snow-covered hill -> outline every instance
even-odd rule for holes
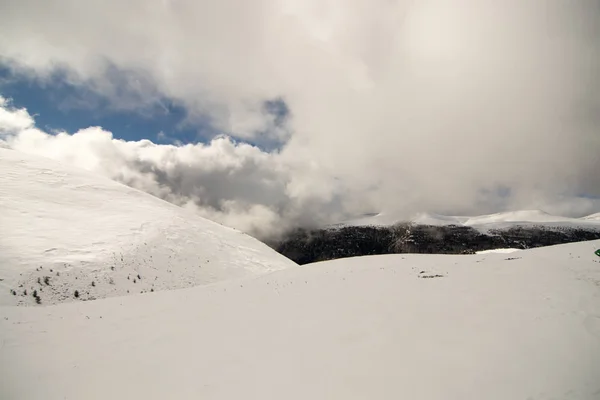
[[[589,215],[583,218],[583,219],[588,220],[599,221],[600,223],[600,212],[598,213],[594,213],[596,214]]]
[[[186,289],[46,307],[0,307],[0,398],[7,399],[330,399],[383,399],[462,400],[466,399],[597,400],[600,396],[600,258],[593,254],[600,240],[504,254],[457,256],[427,255],[390,255],[345,259],[293,268],[266,275]]]
[[[398,217],[392,213],[381,213],[351,220],[335,226],[388,226],[403,222],[410,222],[416,224],[423,225],[444,226],[451,225],[472,227],[484,230],[493,229],[504,228],[516,225],[528,225],[594,228],[600,229],[600,213],[594,214],[580,218],[572,218],[552,215],[540,210],[522,210],[516,211],[477,216],[447,216],[438,214],[426,213],[420,213],[413,216],[412,218],[404,219]]]
[[[295,264],[260,242],[238,231],[224,227],[152,196],[90,173],[46,159],[0,148],[0,299],[0,304],[36,304],[36,297],[43,304],[83,300],[193,286],[268,272],[295,266]]]

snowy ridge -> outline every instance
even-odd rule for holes
[[[585,220],[589,220],[600,221],[600,212],[582,218]]]
[[[193,286],[268,272],[296,266],[293,262],[280,255],[262,243],[238,231],[224,227],[152,196],[87,172],[49,160],[6,149],[0,149],[0,276],[0,304],[15,304],[34,305],[39,296],[41,304],[92,299]]]
[[[600,258],[593,254],[600,240],[523,251],[513,254],[491,254],[464,256],[419,255],[388,255],[335,260],[254,277],[179,290],[46,307],[0,307],[0,372],[4,383],[0,387],[0,398],[15,399],[251,399],[354,399],[485,400],[532,399],[598,400],[600,389]]]
[[[431,213],[419,213],[408,219],[403,219],[388,213],[381,213],[371,216],[350,220],[337,226],[388,226],[403,222],[409,222],[422,225],[447,226],[447,225],[468,226],[476,228],[490,228],[530,224],[553,226],[590,227],[600,228],[600,213],[594,214],[580,218],[572,218],[552,215],[540,210],[523,210],[516,211],[477,216],[448,216]]]

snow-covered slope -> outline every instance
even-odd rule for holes
[[[600,212],[598,213],[596,213],[582,218],[585,220],[590,220],[599,221],[600,223]]]
[[[433,224],[448,224],[453,223],[459,225],[469,226],[495,224],[502,223],[542,223],[571,222],[578,223],[582,221],[579,219],[556,216],[547,213],[540,210],[521,210],[519,211],[506,212],[487,215],[466,217],[444,217],[432,214],[421,214],[412,219],[413,221],[419,223],[423,221],[429,221]]]
[[[411,222],[415,224],[441,226],[448,225],[467,226],[485,229],[505,227],[522,224],[526,225],[559,226],[600,228],[600,213],[581,218],[572,218],[552,215],[539,210],[522,210],[518,211],[507,212],[478,216],[450,216],[428,213],[420,213],[415,215],[407,220],[398,217],[390,213],[381,213],[371,216],[355,219],[339,225],[342,226],[388,226],[403,222]]]
[[[43,304],[75,300],[75,290],[80,300],[193,286],[293,267],[294,263],[253,238],[197,216],[181,208],[115,182],[50,160],[20,153],[9,149],[0,149],[0,304],[35,304],[34,292]]]
[[[597,400],[600,396],[600,258],[593,254],[600,240],[505,254],[461,256],[421,255],[392,255],[345,259],[293,268],[257,277],[180,290],[45,307],[0,307],[0,398],[7,399],[367,399],[460,400],[468,399]]]

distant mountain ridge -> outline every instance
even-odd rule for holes
[[[509,224],[535,224],[564,226],[568,225],[573,226],[586,226],[600,224],[600,212],[579,218],[575,218],[553,215],[541,210],[519,210],[476,216],[451,216],[424,212],[416,214],[409,218],[403,218],[396,216],[392,213],[371,213],[358,218],[332,225],[332,227],[355,226],[387,226],[405,223],[412,223],[420,225],[447,226],[447,225],[466,226],[485,228],[503,227]]]

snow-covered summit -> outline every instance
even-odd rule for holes
[[[449,225],[466,226],[477,228],[486,228],[503,227],[521,224],[530,224],[558,226],[583,227],[595,227],[600,228],[600,213],[590,215],[586,217],[578,218],[574,218],[552,215],[546,212],[539,210],[521,210],[517,211],[505,212],[486,215],[476,216],[449,216],[432,213],[418,213],[409,218],[401,218],[391,213],[381,213],[351,220],[339,225],[342,226],[388,226],[403,222],[408,222],[423,225],[445,226]]]
[[[91,173],[47,159],[0,148],[0,296],[0,304],[35,304],[38,296],[42,304],[91,299],[200,285],[288,268],[297,265],[254,238],[203,218],[152,196]]]

